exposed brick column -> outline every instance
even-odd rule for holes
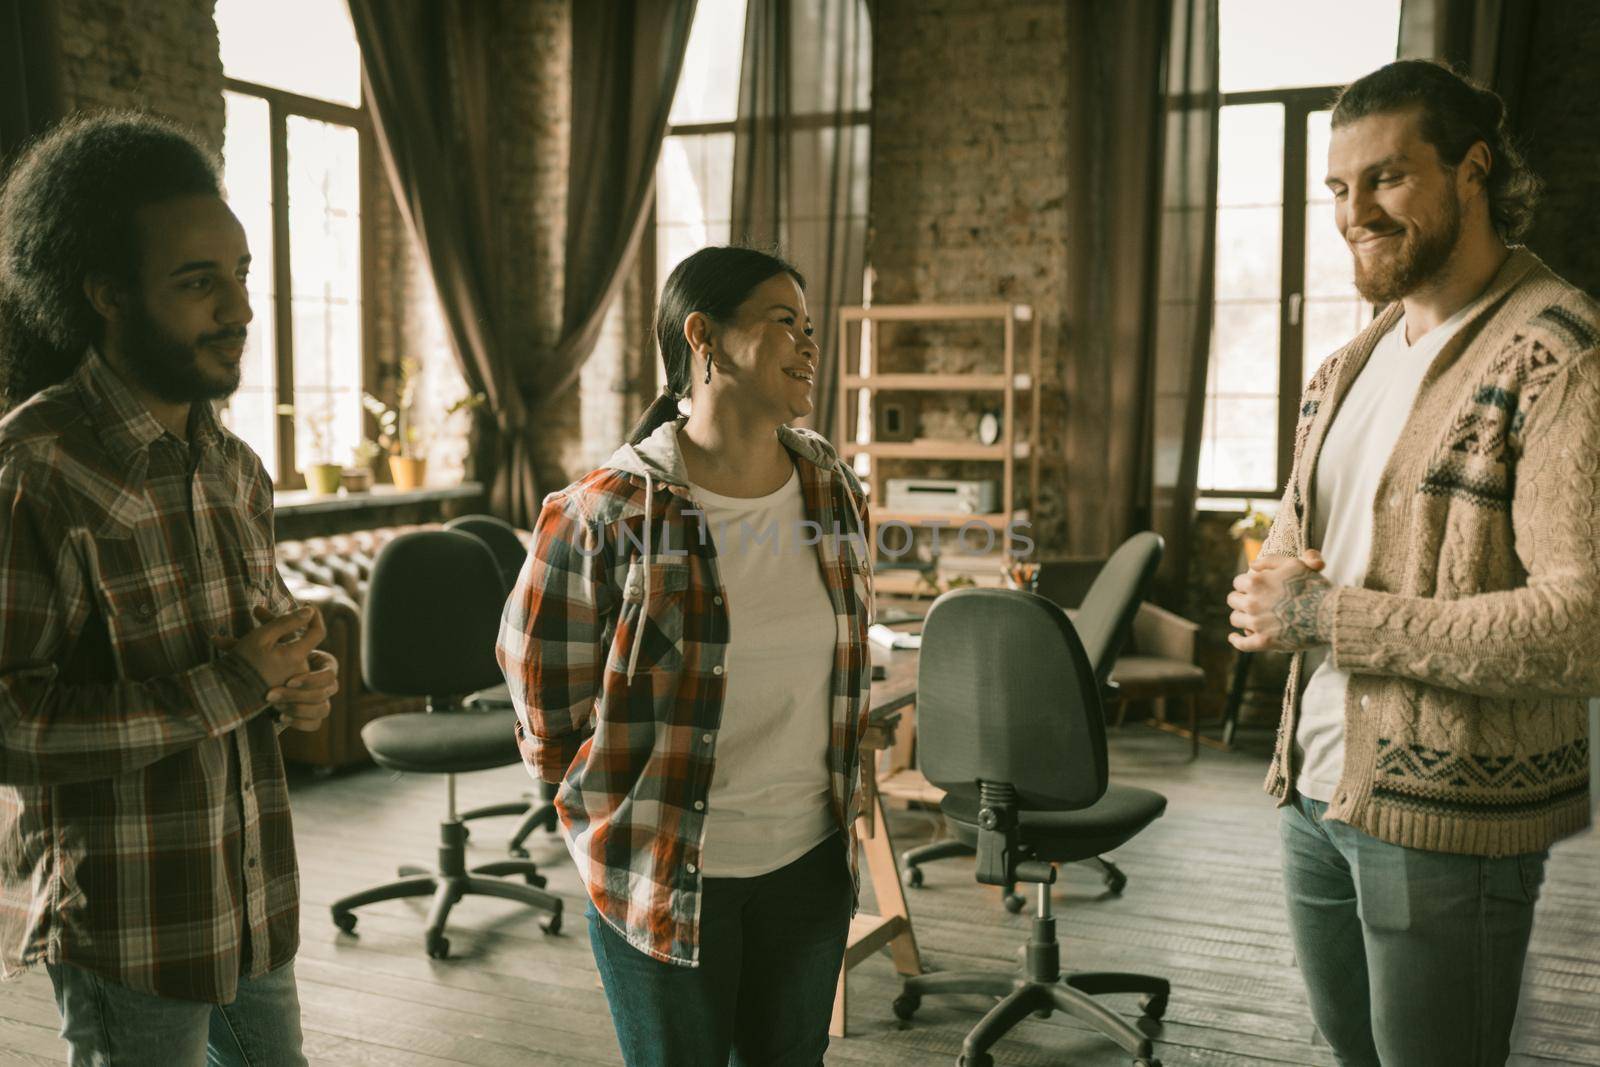
[[[880,0],[874,25],[873,157],[868,261],[876,273],[875,303],[1029,301],[1041,317],[1043,382],[1041,500],[1035,508],[1035,536],[1043,553],[1062,551],[1065,528],[1061,492],[1064,396],[1062,319],[1065,288],[1066,17],[1062,3],[988,3],[983,0]],[[878,369],[961,371],[995,357],[998,329],[974,332],[943,328],[885,331],[886,360]],[[981,402],[924,395],[920,416],[924,436],[973,436]],[[938,473],[948,476],[996,477],[997,467],[950,465]],[[934,464],[917,464],[918,474],[934,475]],[[896,350],[908,360],[903,368],[893,361]]]
[[[67,110],[136,107],[154,110],[194,129],[213,148],[221,150],[224,129],[223,74],[216,26],[213,17],[214,0],[162,0],[158,3],[131,3],[126,0],[57,0],[61,52],[60,73],[63,105]]]

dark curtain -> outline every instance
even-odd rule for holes
[[[60,118],[61,105],[54,64],[57,49],[55,29],[55,5],[53,0],[0,0],[0,177],[22,145]]]
[[[1156,277],[1154,396],[1149,474],[1152,491],[1152,527],[1166,539],[1166,551],[1156,585],[1157,595],[1171,607],[1185,604],[1193,542],[1196,494],[1212,333],[1217,189],[1217,154],[1219,113],[1218,0],[1172,0],[1164,50],[1165,136]]]
[[[1160,227],[1160,171],[1162,156],[1162,41],[1167,19],[1159,4],[1106,4],[1090,0],[1073,0],[1068,9],[1067,293],[1064,380],[1069,409],[1065,427],[1067,550],[1069,555],[1104,558],[1131,533],[1150,524],[1148,477],[1144,474],[1150,431],[1150,391],[1153,360],[1154,258]]]
[[[1534,23],[1542,6],[1540,0],[1402,0],[1398,55],[1402,58],[1429,58],[1447,61],[1500,95],[1506,101],[1511,127],[1518,129],[1519,110],[1530,59],[1528,52]]]
[[[562,339],[553,351],[541,354],[534,381],[543,402],[564,402],[596,342],[605,315],[636,253],[654,191],[655,172],[694,16],[695,0],[609,0],[573,3],[572,52],[572,125],[569,173]]]
[[[694,0],[627,0],[572,4],[572,123],[561,340],[549,350],[510,343],[491,281],[496,245],[493,139],[504,134],[495,121],[492,51],[497,45],[496,4],[402,0],[350,0],[352,18],[364,60],[365,83],[381,153],[414,237],[430,268],[464,375],[472,388],[487,393],[495,430],[478,444],[491,457],[493,510],[519,525],[530,526],[541,504],[533,457],[541,406],[565,400],[594,344],[605,309],[637,244],[653,185],[654,170],[693,15]],[[519,279],[516,284],[549,285],[551,279]]]
[[[523,370],[504,347],[503,328],[491,282],[496,236],[492,220],[493,136],[489,52],[495,40],[494,6],[487,4],[442,4],[419,0],[349,0],[352,21],[363,58],[364,88],[380,153],[413,238],[429,269],[458,360],[470,389],[485,393],[495,426],[476,441],[477,474],[493,478],[491,497],[495,511],[509,515],[513,501],[528,499],[536,493],[526,456],[527,418],[518,381]]]
[[[747,8],[734,149],[730,232],[733,240],[760,248],[777,247],[807,278],[806,298],[821,354],[809,424],[830,437],[836,432],[838,344],[836,308],[861,303],[867,211],[870,123],[857,121],[870,109],[871,30],[867,0],[750,0]]]
[[[1154,528],[1167,540],[1158,593],[1170,603],[1181,603],[1190,554],[1210,340],[1215,221],[1218,96],[1218,0],[1125,4],[1072,0],[1068,10],[1068,281],[1066,335],[1068,548],[1072,554],[1104,556],[1137,529]]]

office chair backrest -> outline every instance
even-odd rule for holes
[[[948,791],[980,780],[1013,784],[1026,804],[1073,808],[1088,807],[1103,795],[1107,786],[1107,753],[1099,688],[1077,633],[1060,608],[1035,594],[1012,590],[983,588],[954,590],[936,599],[924,622],[919,665],[917,708],[919,763],[930,782]]]
[[[496,685],[504,680],[495,656],[500,610],[506,596],[501,572],[491,551],[481,540],[463,532],[438,529],[405,533],[386,543],[374,561],[369,588],[362,610],[362,674],[368,688],[381,693],[411,696],[459,696]]]
[[[1096,680],[1103,684],[1109,676],[1116,660],[1127,640],[1141,601],[1162,557],[1165,542],[1158,534],[1146,531],[1132,536],[1120,546],[1105,563],[1085,596],[1075,616],[1076,629],[1095,672]]]
[[[1072,557],[1041,560],[1035,572],[1031,590],[1056,604],[1065,610],[1076,610],[1081,606],[1095,579],[1103,569],[1106,562],[1104,557]]]
[[[497,517],[483,513],[458,517],[445,523],[445,529],[455,530],[473,535],[486,543],[494,555],[503,577],[504,585],[507,595],[514,588],[515,582],[527,557],[528,550],[512,525]]]

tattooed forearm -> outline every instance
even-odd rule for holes
[[[1284,595],[1274,607],[1274,616],[1280,624],[1280,631],[1277,637],[1278,644],[1287,650],[1300,650],[1312,648],[1329,643],[1331,639],[1331,613],[1326,610],[1327,596],[1332,587],[1328,581],[1314,571],[1290,579],[1286,582]]]

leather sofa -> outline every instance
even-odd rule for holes
[[[440,527],[437,523],[385,527],[277,543],[277,562],[288,589],[301,602],[321,609],[328,632],[322,647],[339,659],[341,688],[334,699],[331,714],[317,732],[306,732],[290,729],[279,735],[285,760],[330,769],[370,760],[361,738],[361,727],[375,718],[399,712],[423,710],[423,702],[416,698],[395,698],[372,692],[363,685],[361,665],[361,610],[374,560],[383,545],[404,532]]]

